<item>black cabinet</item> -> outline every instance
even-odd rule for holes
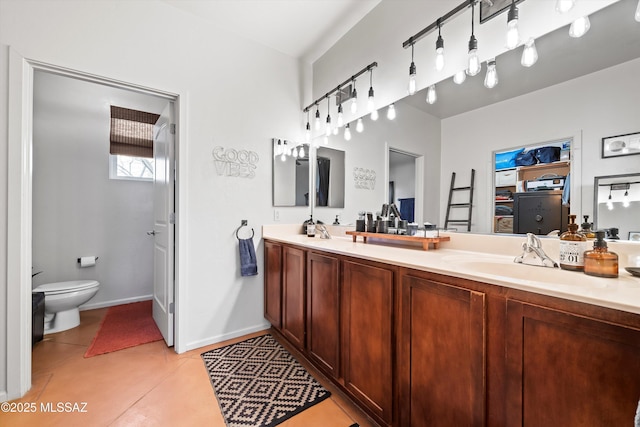
[[[534,192],[514,193],[514,228],[513,232],[517,234],[532,233],[538,235],[545,235],[554,230],[565,231],[567,227],[569,208],[562,203],[562,192],[558,191],[540,191]]]

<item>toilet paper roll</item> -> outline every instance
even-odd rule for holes
[[[96,262],[97,257],[95,256],[85,256],[80,258],[80,267],[82,268],[94,266]]]

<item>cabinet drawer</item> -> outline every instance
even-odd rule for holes
[[[515,168],[514,170],[498,171],[495,172],[495,187],[504,186],[516,186],[516,176],[517,174]]]

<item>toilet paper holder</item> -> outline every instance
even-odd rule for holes
[[[77,258],[77,262],[78,264],[81,263],[81,258]],[[95,258],[96,262],[99,258],[97,255]]]

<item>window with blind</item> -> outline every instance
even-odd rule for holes
[[[153,155],[153,127],[160,116],[156,114],[111,105],[110,142],[110,179],[152,180],[154,172]]]

